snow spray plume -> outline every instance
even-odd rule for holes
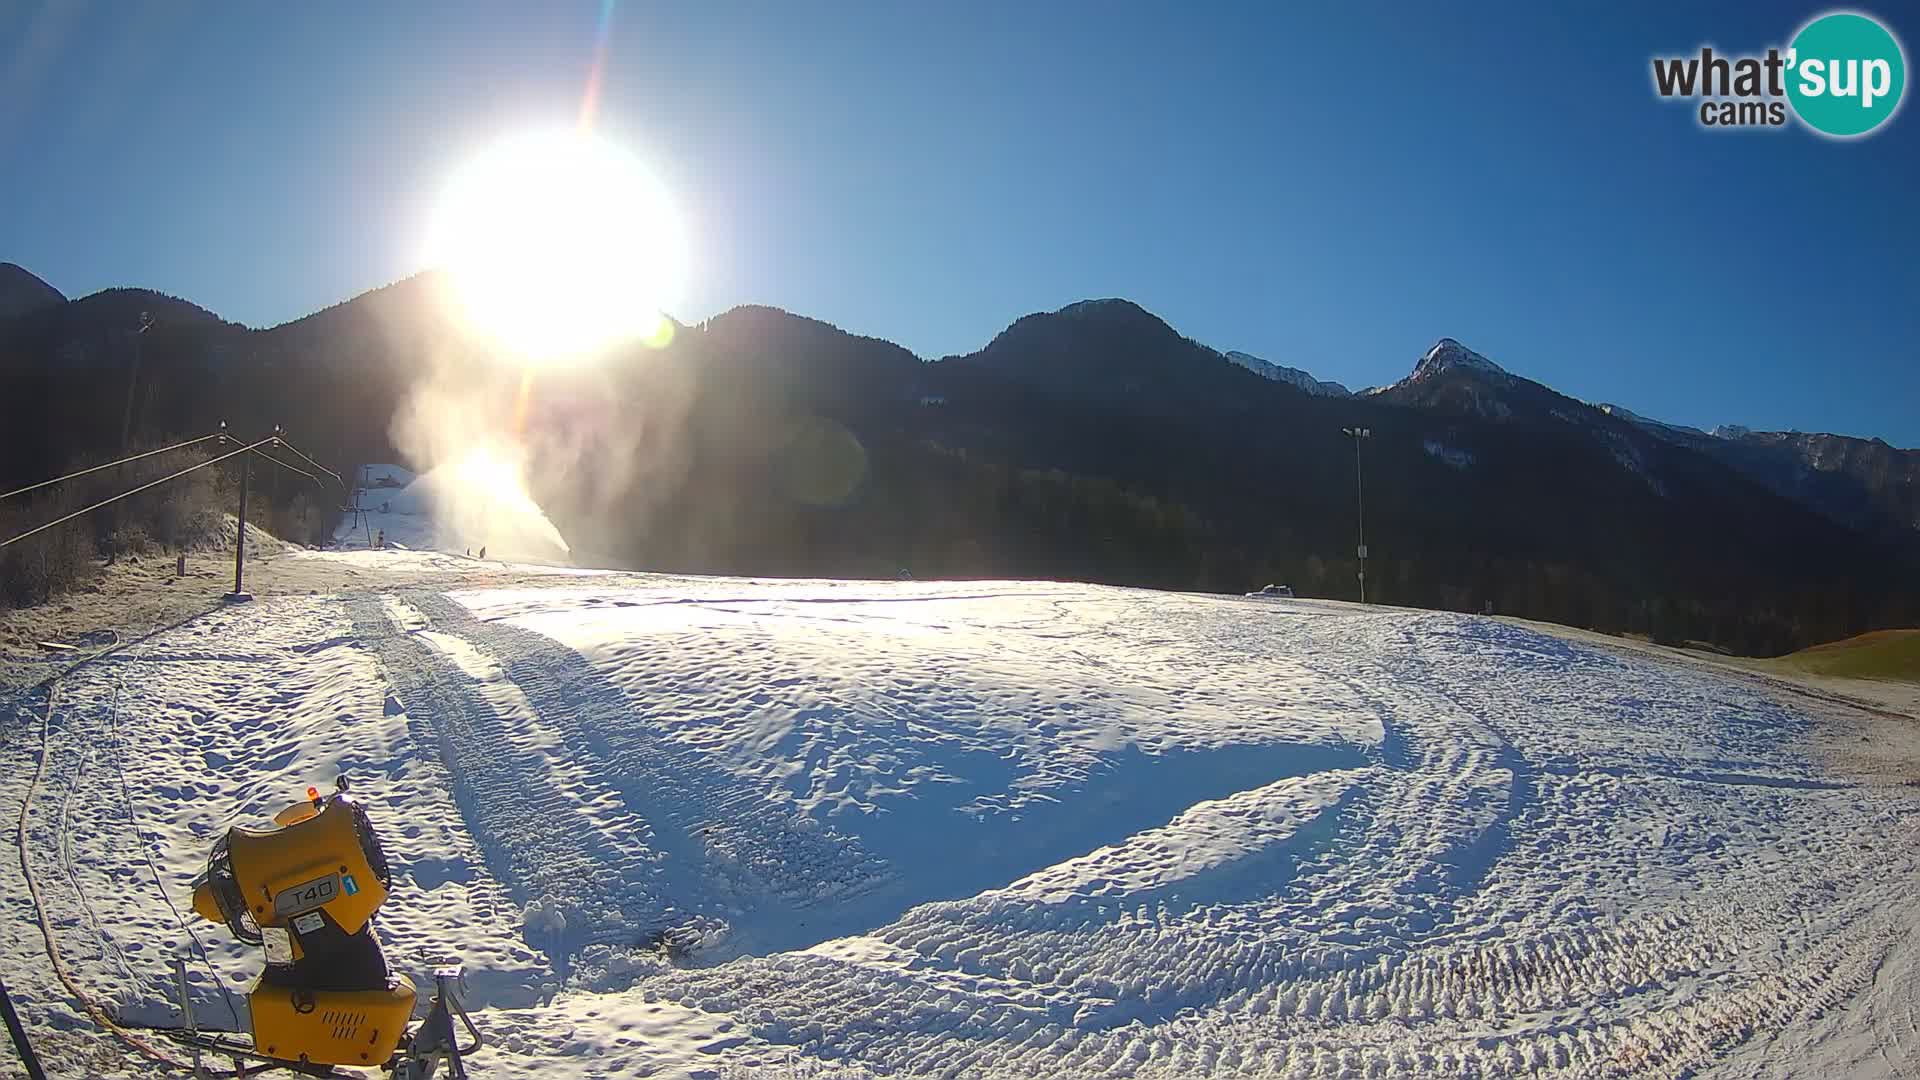
[[[453,535],[441,538],[443,548],[488,547],[491,556],[546,561],[569,561],[573,551],[547,514],[565,523],[589,559],[612,550],[617,541],[644,532],[646,513],[679,484],[685,473],[683,432],[690,393],[674,365],[648,344],[632,343],[565,366],[533,371],[500,356],[446,319],[447,332],[425,341],[419,372],[397,410],[389,430],[396,449],[424,473],[418,482],[436,520]],[[436,296],[445,319],[447,299]]]
[[[671,346],[661,349],[637,344],[618,349],[577,370],[537,377],[526,423],[530,484],[559,520],[563,520],[585,554],[627,560],[645,555],[645,540],[660,506],[684,485],[689,466],[689,416],[693,391],[685,354]]]

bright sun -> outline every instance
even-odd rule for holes
[[[531,363],[562,361],[626,339],[656,340],[668,326],[662,310],[677,299],[684,277],[685,246],[678,218],[664,189],[633,154],[600,137],[568,131],[521,136],[495,144],[454,174],[436,209],[429,235],[430,260],[448,271],[468,323]]]

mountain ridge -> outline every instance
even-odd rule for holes
[[[127,414],[139,439],[209,430],[220,421],[287,424],[290,438],[342,475],[368,460],[434,464],[396,446],[394,419],[427,380],[460,383],[463,429],[511,415],[546,485],[536,494],[566,536],[602,564],[690,572],[830,576],[1049,577],[1240,593],[1252,582],[1289,580],[1305,595],[1349,596],[1354,578],[1355,448],[1341,430],[1359,425],[1374,432],[1364,449],[1369,596],[1414,606],[1500,611],[1763,653],[1920,619],[1920,546],[1901,499],[1886,496],[1908,459],[1846,437],[1715,440],[1702,434],[1670,436],[1521,376],[1452,338],[1436,339],[1399,381],[1372,395],[1329,396],[1261,371],[1189,337],[1135,302],[1100,298],[1019,317],[975,352],[927,361],[894,343],[773,307],[746,304],[676,329],[669,342],[611,348],[606,363],[540,371],[529,399],[487,402],[526,382],[495,364],[441,304],[433,278],[414,277],[269,330],[250,330],[159,294],[125,289],[0,322],[0,457],[23,483],[56,473],[72,456],[118,446]],[[133,332],[141,310],[158,316],[148,333]]]
[[[1398,381],[1355,391],[1336,381],[1320,379],[1307,369],[1289,367],[1241,350],[1211,350],[1222,359],[1274,381],[1286,383],[1307,392],[1333,397],[1372,395],[1386,392],[1415,378],[1466,367],[1552,389],[1503,367],[1450,336],[1442,336],[1417,360],[1409,374]],[[156,304],[190,310],[193,316],[261,335],[282,332],[356,304],[377,302],[419,285],[438,289],[440,272],[428,269],[364,291],[310,313],[269,326],[256,327],[230,322],[211,310],[159,290],[131,287],[113,287],[71,300],[17,263],[0,262],[0,298],[13,279],[29,281],[53,298],[50,305],[83,303],[109,296],[147,296]],[[1639,425],[1713,437],[1776,436],[1822,436],[1879,444],[1901,453],[1920,452],[1920,448],[1899,447],[1878,436],[1849,435],[1844,432],[1753,429],[1739,424],[1723,424],[1708,432],[1651,418],[1620,404],[1601,402],[1590,407]],[[1016,319],[995,338],[1026,321],[1050,315],[1081,317],[1124,311],[1129,318],[1154,323],[1174,336],[1188,340],[1157,314],[1130,298],[1108,297],[1077,300],[1051,312],[1034,312]],[[834,323],[773,305],[748,302],[737,304],[708,318],[680,326],[698,326],[741,312],[763,311],[785,315],[860,339],[887,343],[929,364],[968,354],[924,358],[882,336],[853,332]],[[23,312],[8,312],[0,299],[0,324]],[[1262,368],[1282,373],[1278,378]]]
[[[64,294],[20,265],[10,262],[0,262],[0,320],[66,302]]]
[[[1228,351],[1223,354],[1226,359],[1263,377],[1292,385],[1310,394],[1336,398],[1352,397],[1353,393],[1341,383],[1319,379],[1306,370],[1278,364],[1260,357],[1240,351]]]

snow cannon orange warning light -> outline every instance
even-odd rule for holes
[[[305,799],[288,805],[273,816],[274,822],[283,827],[291,826],[311,819],[316,816],[325,804],[316,786],[308,786],[305,791]]]

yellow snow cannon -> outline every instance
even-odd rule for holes
[[[193,908],[201,917],[225,925],[239,940],[264,947],[267,964],[249,992],[252,1044],[243,1047],[194,1031],[183,988],[190,1046],[220,1054],[230,1054],[314,1074],[334,1065],[390,1069],[394,1076],[412,1076],[416,1051],[452,1057],[453,1075],[462,1075],[457,1057],[478,1047],[478,1035],[457,999],[458,968],[437,970],[438,989],[432,1014],[411,1037],[407,1030],[416,999],[415,985],[403,974],[390,971],[372,930],[373,918],[390,893],[391,870],[364,808],[349,796],[344,775],[324,798],[316,788],[275,816],[276,827],[263,830],[234,827],[217,842],[194,888]],[[474,1047],[453,1047],[450,1010],[457,1013],[475,1039]]]

